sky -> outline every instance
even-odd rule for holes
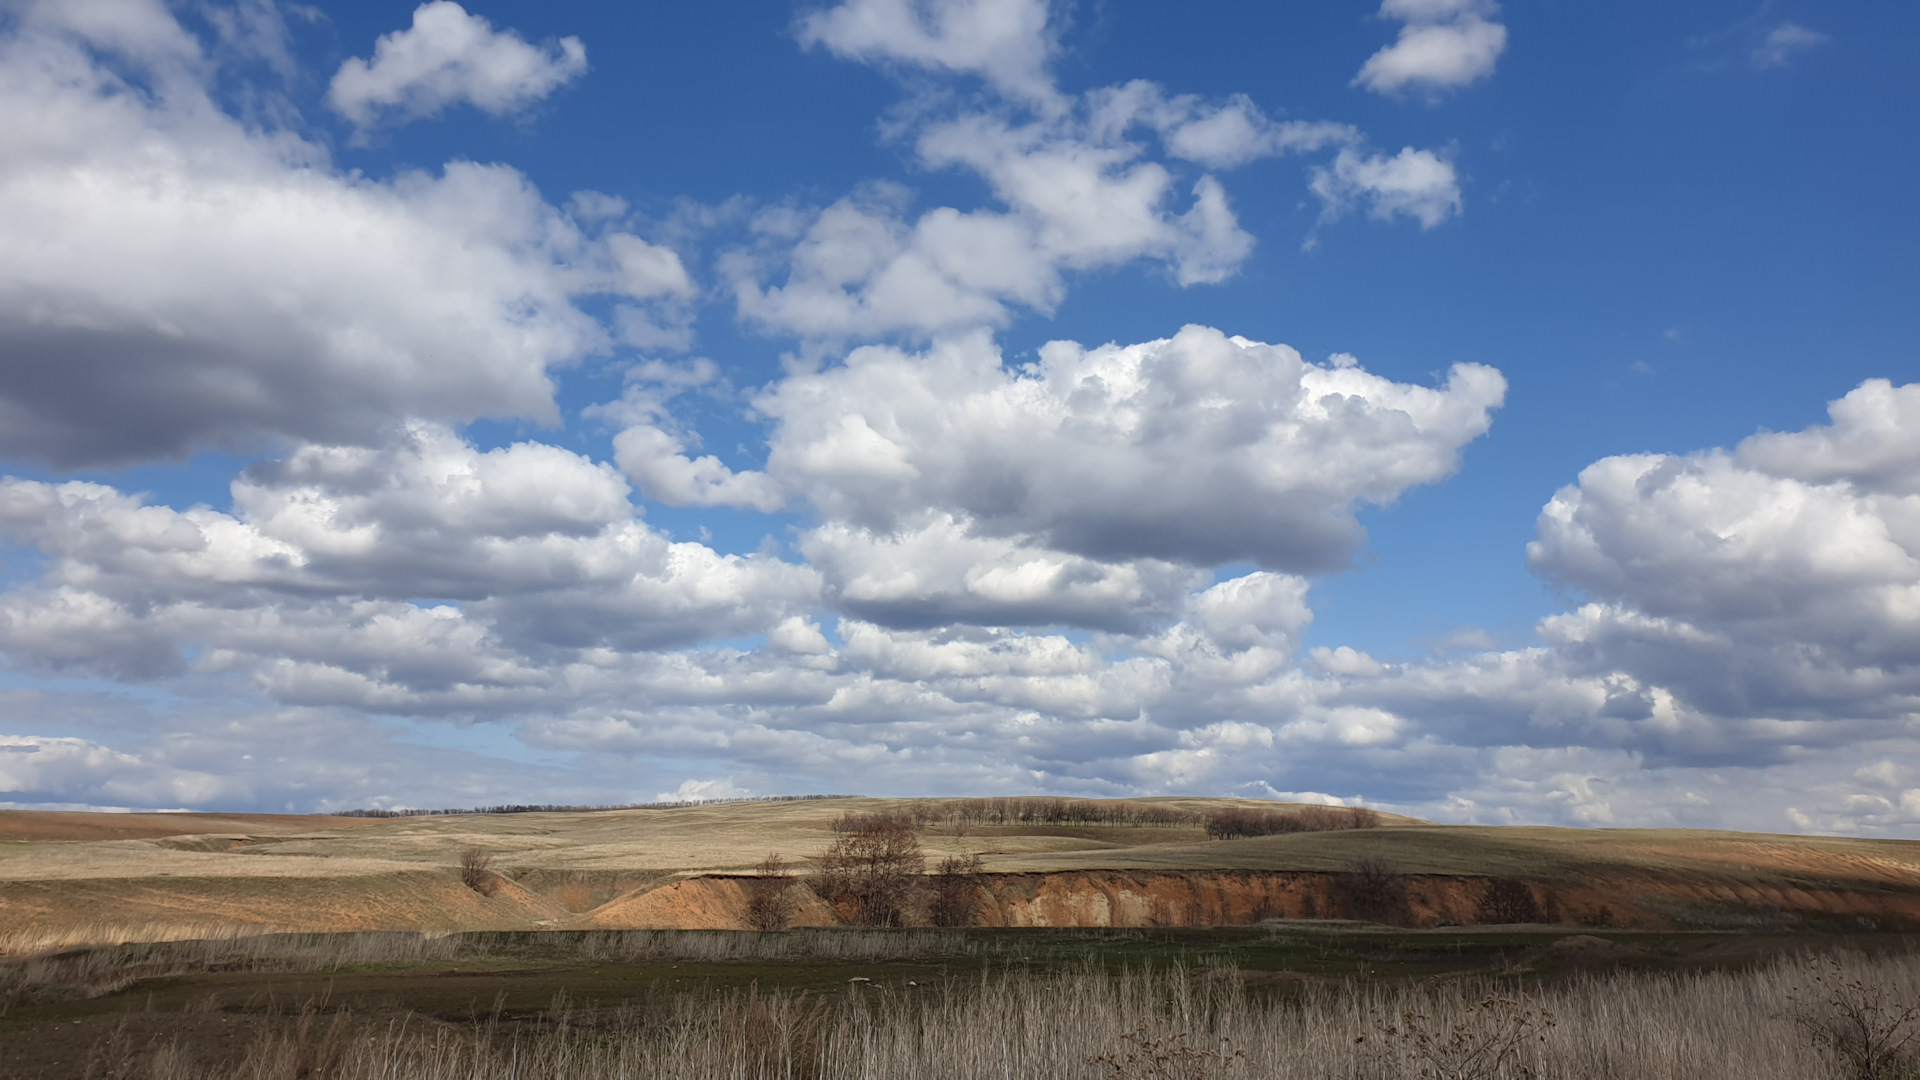
[[[747,0],[734,4],[0,0],[0,806],[307,811],[846,794],[1226,795],[1368,805],[1448,822],[1702,827],[1920,837],[1920,213],[1914,197],[1920,8],[1884,3],[1394,0],[1288,5],[1018,0]]]

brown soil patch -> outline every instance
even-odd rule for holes
[[[704,877],[682,880],[656,888],[639,890],[601,906],[570,925],[578,929],[750,929],[746,921],[747,897],[739,879]],[[819,927],[839,925],[831,908],[803,886],[796,882],[793,895],[796,905],[793,925],[797,927]]]

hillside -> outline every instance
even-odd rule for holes
[[[984,867],[982,922],[1010,926],[1239,924],[1277,918],[1368,918],[1418,925],[1530,922],[1653,928],[1804,925],[1886,929],[1920,927],[1920,842],[1695,831],[1445,826],[1385,815],[1379,827],[1210,841],[1197,816],[1226,808],[1299,809],[1244,800],[1165,798],[1100,804],[1150,817],[1195,816],[1180,824],[1065,824],[956,822],[948,811],[960,801],[853,798],[573,813],[484,814],[383,819],[274,815],[136,814],[0,811],[0,950],[99,940],[182,937],[250,930],[742,927],[741,876],[771,853],[796,864],[819,854],[833,841],[832,822],[845,813],[919,813],[918,836],[931,865],[947,855],[979,855]],[[1356,867],[1393,875],[1393,904],[1361,911],[1350,897]],[[490,853],[501,880],[487,897],[461,884],[458,861],[470,847]],[[832,924],[825,905],[806,904],[798,913],[801,924]]]

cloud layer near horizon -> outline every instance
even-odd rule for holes
[[[1749,825],[1901,832],[1920,826],[1920,503],[1920,387],[1869,381],[1832,405],[1830,423],[1691,453],[1606,457],[1547,500],[1525,560],[1571,598],[1526,647],[1393,663],[1344,647],[1303,648],[1315,576],[1351,567],[1366,538],[1357,516],[1454,475],[1506,400],[1500,371],[1462,362],[1421,386],[1197,324],[1136,343],[1053,341],[1013,364],[993,335],[1017,318],[1052,312],[1089,272],[1144,265],[1177,290],[1229,279],[1254,249],[1221,176],[1261,159],[1291,158],[1324,223],[1350,211],[1408,231],[1448,228],[1465,204],[1448,152],[1375,149],[1352,124],[1276,119],[1244,95],[1205,100],[1141,80],[1071,92],[1052,75],[1057,28],[1038,0],[855,0],[801,16],[798,42],[901,75],[965,81],[969,94],[925,97],[889,130],[916,167],[977,178],[980,205],[919,207],[916,193],[884,180],[819,201],[745,206],[705,241],[639,226],[620,200],[584,191],[557,205],[513,167],[465,162],[377,179],[335,167],[322,139],[238,119],[219,104],[217,59],[158,2],[113,0],[110,23],[68,4],[19,3],[0,45],[0,457],[57,470],[173,460],[209,448],[248,455],[222,506],[166,504],[121,484],[52,477],[0,479],[0,532],[18,553],[0,596],[0,648],[13,672],[0,704],[33,731],[0,736],[0,794],[17,803],[287,807],[645,799],[659,792],[1213,792],[1355,799],[1457,820]],[[331,98],[357,135],[469,105],[513,115],[585,70],[580,41],[537,46],[441,0],[339,70]],[[1506,41],[1493,4],[1389,0],[1402,37],[1365,63],[1366,89],[1436,93],[1489,77]],[[728,373],[709,359],[640,359],[689,349],[702,299],[793,349],[784,374],[728,397]],[[608,427],[605,460],[546,436],[483,446],[468,425],[488,417]],[[594,356],[629,365],[623,394],[570,417],[555,399],[560,371]],[[646,516],[665,507],[738,515],[769,538],[757,551],[682,536]],[[692,400],[726,403],[761,432],[765,452],[706,453]]]

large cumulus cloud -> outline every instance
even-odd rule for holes
[[[855,351],[843,367],[786,380],[757,403],[775,422],[767,470],[795,486],[828,517],[887,531],[929,510],[957,510],[987,535],[1030,535],[1055,548],[1097,558],[1159,558],[1202,565],[1248,560],[1299,572],[1343,565],[1360,538],[1351,514],[1357,502],[1390,503],[1404,490],[1454,472],[1461,447],[1486,430],[1506,384],[1493,368],[1457,365],[1439,389],[1398,384],[1351,365],[1312,366],[1295,351],[1192,326],[1169,340],[1088,349],[1066,341],[1043,346],[1036,364],[1010,371],[980,337],[918,356],[879,346]]]
[[[660,648],[767,630],[813,602],[818,578],[803,567],[760,556],[724,556],[701,544],[671,541],[636,519],[625,481],[609,467],[545,444],[523,443],[483,453],[438,426],[419,425],[385,448],[306,447],[285,460],[253,467],[233,484],[235,512],[157,506],[97,483],[0,482],[0,528],[48,559],[39,581],[0,596],[0,640],[13,660],[102,674],[153,677],[198,668],[248,669],[284,697],[398,705],[436,695],[447,708],[494,690],[550,686],[558,677],[541,663],[551,650]]]
[[[1578,484],[1558,492],[1541,515],[1539,537],[1528,549],[1529,564],[1544,576],[1590,595],[1596,602],[1549,624],[1564,651],[1651,675],[1700,707],[1725,715],[1758,714],[1790,719],[1911,716],[1920,692],[1920,388],[1875,379],[1833,403],[1830,423],[1796,433],[1756,435],[1729,451],[1608,458],[1583,471]]]
[[[1718,769],[1761,775],[1788,815],[1774,827],[1912,828],[1911,775],[1893,766],[1854,769],[1862,754],[1909,756],[1920,751],[1920,386],[1870,380],[1830,405],[1830,422],[1792,433],[1761,432],[1730,449],[1608,457],[1588,467],[1542,509],[1528,565],[1584,602],[1540,622],[1537,647],[1405,666],[1329,654],[1315,659],[1342,677],[1338,699],[1387,709],[1458,746],[1508,747],[1517,760],[1536,762],[1577,750],[1623,755],[1631,774],[1686,776],[1704,792]],[[1611,798],[1589,791],[1587,816],[1623,814],[1654,784],[1629,775]],[[1758,815],[1765,801],[1728,796]]]
[[[1295,574],[1344,567],[1363,538],[1354,515],[1360,504],[1389,505],[1409,487],[1439,481],[1456,470],[1463,447],[1486,431],[1506,389],[1500,373],[1481,365],[1457,365],[1439,388],[1402,384],[1368,373],[1346,357],[1326,365],[1309,364],[1294,350],[1190,326],[1171,338],[1125,346],[1046,345],[1034,363],[1013,369],[984,335],[958,339],[916,354],[882,345],[857,349],[841,365],[780,380],[754,402],[772,426],[765,472],[732,473],[712,461],[703,503],[739,491],[738,505],[758,506],[770,488],[809,504],[823,520],[802,541],[849,611],[900,627],[960,621],[1007,625],[1060,623],[1106,629],[1140,629],[1165,619],[1198,584],[1193,570],[1242,560]],[[632,453],[621,461],[649,495],[671,501],[695,501],[653,478],[699,467],[662,439],[658,458]]]
[[[162,6],[150,0],[113,0],[100,4],[19,3],[0,30],[0,357],[0,455],[74,467],[176,457],[207,447],[249,448],[282,440],[367,441],[405,416],[459,422],[482,415],[556,421],[549,371],[606,346],[609,335],[574,304],[588,293],[655,301],[685,290],[676,280],[627,273],[639,245],[679,267],[671,252],[589,234],[552,206],[513,168],[464,162],[383,182],[336,170],[323,147],[292,132],[252,127],[220,109],[211,95],[218,67]]]

